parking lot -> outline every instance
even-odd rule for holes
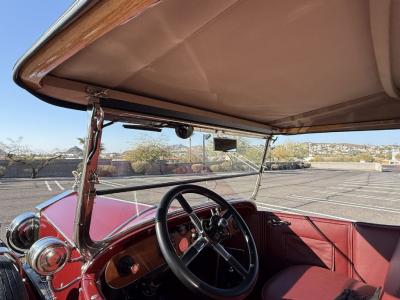
[[[293,213],[335,218],[345,220],[392,224],[400,225],[400,172],[393,170],[386,172],[349,171],[305,169],[301,170],[273,171],[265,173],[257,201],[258,208],[263,210],[278,211],[285,211]],[[33,210],[36,205],[49,198],[72,187],[73,182],[71,178],[54,178],[50,179],[0,179],[0,205],[1,237],[4,237],[5,227],[15,216],[25,211]],[[238,197],[249,198],[253,189],[255,180],[255,176],[238,178],[222,181],[210,181],[203,184],[228,198]],[[138,178],[107,178],[102,180],[99,189],[118,187],[122,187],[133,184],[138,185],[184,179],[189,177],[153,176]],[[132,192],[111,195],[125,200],[156,204],[169,188],[162,188],[149,191]]]

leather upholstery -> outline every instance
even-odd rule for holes
[[[254,230],[260,257],[261,269],[260,278],[262,283],[272,277],[265,289],[264,294],[272,288],[275,293],[282,292],[278,287],[280,285],[289,284],[288,278],[294,281],[289,293],[296,293],[302,290],[301,285],[313,290],[321,285],[330,286],[324,282],[332,280],[340,285],[339,293],[343,290],[339,283],[346,284],[347,280],[352,280],[357,283],[364,282],[371,286],[382,287],[383,299],[400,299],[400,227],[362,223],[354,223],[282,213],[258,212],[257,217],[253,221],[252,230]],[[290,225],[271,225],[271,219],[278,219],[290,222]],[[313,284],[307,286],[309,277],[316,273],[320,274],[317,282],[313,279]],[[305,266],[320,267],[306,272],[305,276],[301,276],[299,268],[304,271]],[[294,270],[293,275],[288,274]],[[323,292],[329,293],[329,289]],[[270,296],[274,299],[282,299]]]
[[[390,295],[394,295],[398,297],[400,297],[400,242],[399,242],[390,261],[390,262],[384,285],[384,291],[390,294]]]
[[[264,285],[262,293],[262,300],[280,300],[284,299],[297,300],[334,300],[344,289],[348,288],[357,291],[358,294],[369,297],[374,294],[376,288],[362,283],[356,280],[321,267],[302,265],[298,265],[287,268],[276,275]]]
[[[399,226],[393,226],[359,223],[354,224],[353,237],[353,248],[354,278],[359,279],[375,286],[384,286],[386,275],[392,262],[394,263],[393,257],[396,247],[399,244],[400,230]],[[400,275],[400,263],[397,271]],[[371,263],[372,261],[375,267],[371,268]],[[400,257],[400,250],[396,255]],[[400,285],[400,280],[398,280],[398,284]]]
[[[267,259],[263,262],[265,267],[270,269],[272,274],[292,265],[311,265],[323,267],[352,278],[352,268],[351,264],[352,250],[352,224],[348,222],[312,217],[308,217],[283,213],[277,213],[259,212],[261,220],[257,223],[267,228],[267,232],[262,233],[267,236],[262,238],[259,253]],[[272,219],[277,219],[290,222],[289,226],[284,225],[280,226],[275,226],[267,223]]]

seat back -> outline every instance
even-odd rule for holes
[[[387,272],[383,288],[385,292],[391,295],[398,297],[400,297],[400,239],[398,242],[395,250],[390,261],[388,272]]]
[[[389,271],[392,258],[399,242],[400,234],[400,226],[392,226],[372,224],[362,223],[355,223],[353,233],[353,258],[354,270],[353,277],[356,279],[377,287],[383,287],[385,284],[385,279]]]

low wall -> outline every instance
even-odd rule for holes
[[[82,160],[78,159],[57,159],[52,161],[40,171],[37,177],[73,177],[72,172],[77,169]],[[31,168],[27,166],[20,163],[14,163],[8,167],[4,176],[6,178],[30,178],[32,172]],[[129,162],[125,162],[113,161],[109,159],[99,159],[99,165],[116,165],[118,172],[117,176],[128,176],[134,174],[130,166]],[[0,166],[7,166],[9,162],[5,160],[0,160]]]
[[[382,165],[379,163],[368,163],[346,162],[311,162],[311,166],[312,168],[325,169],[348,170],[352,170],[369,171],[376,171],[381,172],[382,170]]]

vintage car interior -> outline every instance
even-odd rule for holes
[[[300,299],[400,299],[400,227],[353,222],[258,210],[252,201],[238,200],[228,202],[193,179],[163,184],[171,188],[161,199],[157,208],[141,207],[141,221],[126,223],[111,237],[114,216],[129,214],[133,208],[132,204],[108,198],[107,194],[138,190],[138,186],[116,188],[109,192],[96,190],[96,170],[103,127],[119,122],[149,128],[171,127],[188,132],[192,127],[216,133],[242,134],[266,139],[266,150],[272,135],[361,130],[400,129],[400,0],[302,0],[298,1],[266,0],[104,0],[76,2],[16,65],[13,76],[16,83],[43,101],[65,108],[90,111],[84,165],[78,191],[65,193],[38,207],[37,214],[26,219],[39,228],[38,237],[26,240],[10,231],[12,249],[27,251],[26,283],[29,297],[37,298],[48,289],[59,299]],[[194,208],[186,201],[191,193],[212,200]],[[182,209],[169,211],[172,200],[177,200]],[[262,168],[256,180],[256,189],[261,184]],[[21,222],[16,222],[15,232],[19,232]],[[142,188],[161,187],[150,185]]]

